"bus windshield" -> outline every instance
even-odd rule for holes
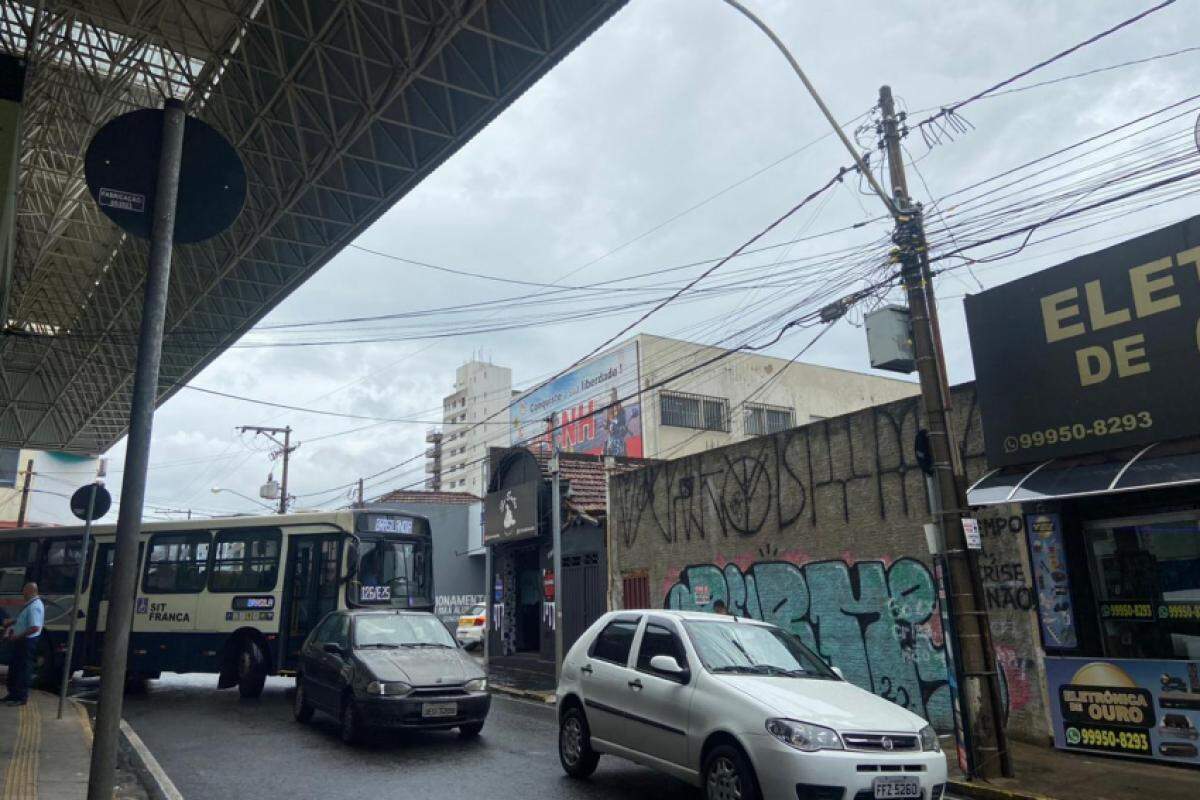
[[[433,602],[430,593],[428,546],[425,542],[407,540],[365,539],[360,543],[358,569],[351,587],[352,601],[362,605],[387,605],[393,607],[407,608],[432,606]]]

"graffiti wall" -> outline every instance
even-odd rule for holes
[[[616,573],[649,573],[652,602],[668,608],[706,610],[721,599],[738,615],[771,621],[794,632],[855,683],[926,717],[941,731],[953,726],[937,588],[922,528],[930,513],[925,482],[912,449],[920,411],[915,400],[904,400],[613,477],[612,482],[613,559]],[[1005,509],[981,517],[986,542],[981,560],[1011,734],[1045,744],[1049,732],[1031,583],[1023,544],[1025,533],[1019,514]],[[970,386],[954,391],[955,428],[970,477],[984,470],[978,412]]]

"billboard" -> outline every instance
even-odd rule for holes
[[[967,298],[965,304],[988,462],[993,466],[1011,465],[1141,445],[1200,433],[1200,419],[1190,402],[1200,391],[1200,217],[1195,217]]]
[[[510,409],[511,444],[531,446],[549,442],[546,432],[548,419],[553,417],[558,448],[563,452],[636,457],[643,457],[643,436],[640,397],[637,342],[635,341],[588,360],[570,372],[524,395]]]

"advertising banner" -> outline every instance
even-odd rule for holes
[[[1056,747],[1200,765],[1200,662],[1181,660],[1133,660],[1047,657],[1045,662]]]
[[[511,444],[533,446],[540,442],[547,442],[547,419],[553,417],[558,448],[563,452],[636,457],[643,457],[643,435],[639,389],[637,341],[584,362],[574,370],[521,397],[510,409]]]
[[[1141,445],[1200,433],[1200,417],[1185,399],[1200,392],[1200,219],[1193,218],[968,297],[965,304],[988,462],[993,466],[1012,465]]]
[[[1077,647],[1077,640],[1065,551],[1063,547],[1061,521],[1058,514],[1031,514],[1026,516],[1026,524],[1032,567],[1038,600],[1038,611],[1044,646],[1048,649],[1069,649]]]
[[[538,535],[538,482],[536,479],[487,493],[484,503],[484,520],[483,541],[485,545],[534,537]]]

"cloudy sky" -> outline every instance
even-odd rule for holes
[[[538,282],[588,283],[723,256],[828,180],[849,159],[778,52],[758,30],[718,0],[631,0],[628,6],[375,224],[357,242],[365,248],[433,264]],[[637,317],[628,314],[504,333],[327,347],[231,349],[201,374],[194,385],[274,401],[365,415],[416,419],[343,434],[368,423],[272,409],[183,390],[161,408],[155,422],[148,510],[245,511],[255,506],[229,493],[212,494],[214,485],[254,495],[273,466],[262,441],[234,433],[243,424],[292,425],[301,444],[292,461],[292,486],[301,507],[343,505],[344,492],[316,493],[392,466],[424,450],[425,420],[436,421],[458,365],[477,354],[512,368],[518,386],[525,386],[586,353]],[[1126,18],[1152,2],[995,0],[804,3],[793,0],[746,0],[779,32],[839,120],[863,119],[886,82],[913,114],[964,98]],[[1187,97],[1200,85],[1200,52],[1190,52],[977,102],[962,112],[975,128],[930,150],[917,132],[909,136],[910,182],[916,199],[928,202],[1043,154]],[[277,308],[263,324],[391,313],[514,296],[530,290],[471,278],[462,278],[348,249]],[[952,381],[972,378],[961,295],[994,285],[1139,232],[1198,213],[1191,195],[1087,231],[1031,246],[1017,256],[943,276],[938,285]],[[1193,0],[1184,0],[1015,84],[1019,86],[1196,46],[1200,28]],[[748,287],[700,302],[667,307],[639,327],[646,332],[715,341],[765,315],[773,291]],[[882,206],[850,180],[781,225],[765,245],[832,231],[879,217]],[[775,268],[814,254],[870,242],[887,234],[888,223],[877,223],[777,249],[727,268]],[[863,330],[843,319],[804,356],[807,361],[867,371]],[[420,459],[368,487],[368,496],[424,478]],[[812,334],[799,331],[770,351],[791,358]],[[124,453],[122,442],[109,453],[115,492]],[[508,321],[519,313],[477,312],[472,321]],[[247,344],[273,340],[266,332],[247,336]]]

